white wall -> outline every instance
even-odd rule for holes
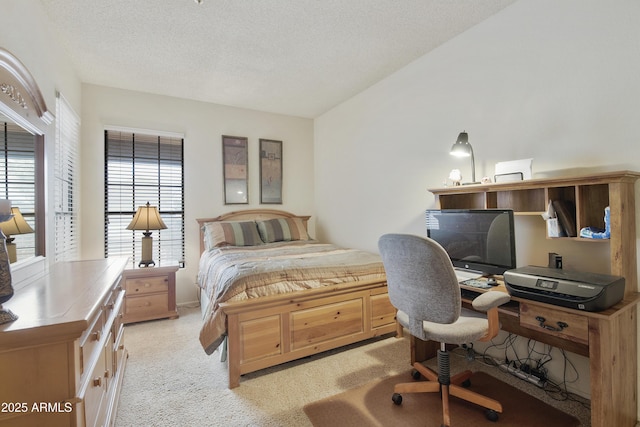
[[[466,181],[470,180],[470,161],[452,157],[447,153],[459,132],[466,130],[476,155],[476,177],[492,176],[495,162],[534,157],[533,168],[537,177],[560,173],[585,173],[591,170],[640,170],[640,149],[637,126],[640,107],[640,29],[637,25],[640,3],[634,0],[598,1],[557,1],[521,0],[330,111],[315,120],[315,173],[317,234],[320,238],[377,252],[377,238],[387,232],[425,233],[423,215],[424,209],[435,206],[434,197],[426,189],[441,187],[451,168],[461,169]],[[544,222],[536,218],[518,219],[518,265],[546,264],[547,252],[552,250],[564,255],[565,267],[601,271],[608,269],[607,247],[595,251],[592,244],[588,249],[578,243],[553,243],[542,238],[531,240],[525,236],[544,236]],[[576,387],[588,392],[588,369]]]
[[[0,28],[0,46],[15,55],[28,70],[38,85],[50,113],[56,115],[56,91],[61,92],[76,112],[80,113],[81,84],[64,50],[54,42],[55,36],[47,17],[38,0],[4,0],[0,8],[1,23]],[[46,157],[45,162],[45,182],[47,219],[46,220],[46,254],[53,254],[54,247],[53,220],[53,189],[50,185],[53,177],[53,168],[50,163],[53,158],[53,150],[55,138],[55,121],[41,130],[44,132]],[[16,269],[24,268],[28,275],[36,271],[19,262],[11,267],[16,278]],[[18,277],[23,276],[18,272]]]
[[[313,214],[313,122],[308,119],[260,112],[206,103],[84,84],[82,88],[82,175],[81,194],[83,202],[81,214],[83,258],[98,258],[104,256],[103,219],[104,199],[104,126],[114,126],[180,133],[184,135],[185,205],[185,222],[186,268],[178,271],[177,278],[177,303],[194,302],[196,298],[194,286],[199,256],[199,236],[196,218],[211,217],[235,210],[251,208],[267,208],[282,209],[301,214]],[[249,141],[249,205],[224,205],[221,135],[246,136]],[[283,140],[283,205],[259,205],[259,138]],[[313,222],[310,229],[313,234]]]

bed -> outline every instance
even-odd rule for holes
[[[197,284],[199,288],[203,319],[199,340],[206,353],[211,354],[222,344],[226,345],[230,389],[239,386],[241,375],[396,331],[395,309],[389,302],[383,265],[378,255],[318,242],[309,237],[307,230],[308,217],[271,209],[254,209],[228,213],[214,218],[199,219],[201,253]]]

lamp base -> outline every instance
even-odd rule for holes
[[[11,310],[2,308],[2,305],[0,305],[0,324],[4,324],[7,323],[12,322],[18,319],[18,316],[14,314]]]
[[[141,256],[142,260],[140,262],[138,266],[141,267],[151,267],[155,266],[155,262],[152,259],[153,254],[152,249],[152,244],[153,240],[151,236],[151,232],[145,232],[142,241],[142,247]]]
[[[139,262],[138,267],[153,267],[155,266],[155,262],[152,260],[147,260],[149,261],[142,260],[144,261],[140,261],[140,264]]]

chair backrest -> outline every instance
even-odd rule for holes
[[[446,324],[455,322],[460,317],[461,307],[460,289],[453,266],[445,250],[436,242],[429,238],[404,234],[385,234],[379,240],[378,245],[387,277],[388,293],[393,306],[407,314],[416,328],[422,329],[421,321],[427,321]],[[415,335],[411,326],[409,332]]]

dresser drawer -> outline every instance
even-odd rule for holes
[[[168,288],[168,277],[165,275],[159,275],[157,276],[149,276],[133,278],[127,278],[125,281],[125,286],[128,297],[129,296],[159,292],[167,292]]]
[[[107,388],[106,361],[107,353],[110,349],[107,347],[101,347],[99,357],[95,365],[93,370],[87,380],[88,381],[83,401],[86,424],[88,426],[102,425],[101,421],[104,417],[105,411],[104,402]]]
[[[522,302],[520,304],[520,325],[529,329],[555,336],[582,344],[588,344],[588,318],[585,316],[555,309],[551,309],[533,304]]]
[[[84,373],[92,359],[94,354],[99,350],[98,345],[104,333],[105,319],[104,313],[102,310],[92,319],[91,326],[85,331],[80,339],[80,373]]]

